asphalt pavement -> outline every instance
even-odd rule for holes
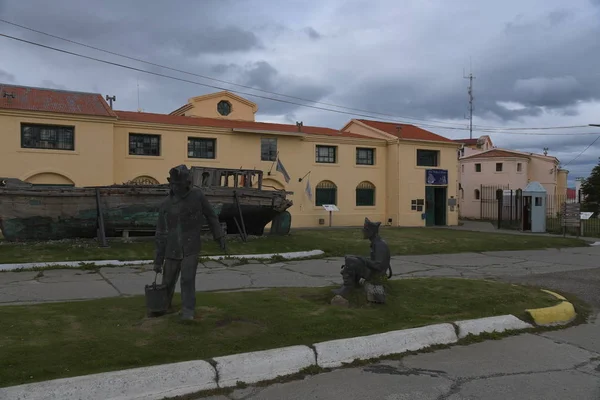
[[[411,277],[453,277],[497,279],[505,277],[531,277],[552,272],[574,272],[600,266],[600,245],[592,247],[519,251],[401,256],[392,257],[393,279],[401,279]],[[102,267],[97,272],[74,269],[61,269],[41,271],[0,272],[0,304],[15,304],[37,302],[81,300],[120,296],[143,295],[145,285],[150,283],[156,278],[151,265],[127,267]],[[199,265],[196,281],[197,291],[219,291],[256,289],[274,287],[315,287],[341,284],[340,268],[343,263],[343,258],[327,258],[318,260],[289,261],[266,264],[256,261],[236,266],[234,260],[210,261]]]

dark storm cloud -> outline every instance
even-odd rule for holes
[[[310,38],[314,40],[317,40],[321,38],[323,36],[313,28],[312,27],[308,27],[304,30],[309,37]]]
[[[538,106],[561,107],[574,101],[581,99],[585,99],[592,94],[586,88],[581,85],[575,77],[571,76],[555,77],[551,78],[539,77],[524,79],[517,79],[513,87],[514,97],[511,99],[527,106]]]
[[[483,125],[540,126],[561,124],[582,112],[582,102],[593,101],[600,95],[600,21],[600,0],[576,0],[567,4],[557,0],[522,2],[511,0],[502,6],[465,0],[454,6],[438,1],[435,8],[416,2],[406,10],[396,11],[392,2],[376,8],[364,0],[333,0],[326,6],[315,0],[277,2],[269,0],[254,3],[231,0],[174,0],[170,2],[125,2],[114,0],[91,3],[78,0],[46,0],[0,1],[1,18],[87,44],[178,69],[286,95],[401,116],[468,123],[463,119],[468,113],[467,81],[462,76],[471,55],[474,63],[474,113]],[[183,105],[191,97],[221,90],[110,66],[0,38],[6,53],[15,55],[14,60],[0,59],[0,79],[20,84],[90,91],[117,96],[116,108],[137,110],[137,81],[140,87],[140,105],[145,111],[167,113]],[[0,23],[3,33],[191,81],[301,103],[305,102],[255,91],[117,57]],[[339,128],[353,117],[239,94],[260,105],[257,118],[335,127]],[[504,147],[541,152],[544,146],[562,160],[572,158],[593,140],[593,136],[563,137],[494,135],[494,142]],[[465,136],[465,132],[427,128],[450,137]],[[574,165],[582,169],[596,164],[582,155]],[[466,18],[457,30],[456,18],[477,13],[477,18]],[[583,155],[600,153],[597,143]],[[519,103],[522,108],[506,108],[502,103]]]
[[[7,82],[11,83],[15,82],[15,75],[11,73],[7,72],[3,70],[0,70],[0,82]]]
[[[278,70],[266,61],[259,61],[242,66],[233,64],[213,66],[213,70],[220,71],[230,77],[236,83],[274,93],[284,93],[288,96],[315,101],[319,101],[334,91],[332,87],[310,81],[309,79],[291,76],[281,75]],[[282,100],[283,102],[247,96],[253,101],[260,103],[259,112],[265,115],[287,115],[291,119],[290,114],[302,106],[288,103],[312,104],[312,102],[304,102],[300,100],[288,98],[262,92],[254,92],[250,89],[238,89],[248,93],[254,93],[261,96]]]
[[[218,18],[227,2],[203,0],[200,6],[194,1],[175,2],[169,7],[151,2],[145,3],[141,13],[136,4],[113,1],[106,1],[94,4],[93,9],[77,0],[72,0],[53,3],[52,7],[47,7],[47,2],[36,0],[22,3],[18,2],[7,4],[3,13],[3,18],[16,23],[58,36],[100,47],[108,47],[118,52],[127,51],[130,55],[170,53],[177,52],[186,57],[194,57],[200,54],[213,53],[217,54],[233,52],[247,51],[261,47],[260,41],[254,33],[238,25],[224,22]],[[16,33],[21,37],[40,42],[65,45],[65,42],[3,23],[4,27]],[[44,9],[44,13],[32,13],[31,9]],[[182,7],[191,9],[187,13],[182,11]]]
[[[575,29],[571,10],[558,9],[547,13],[539,19],[533,21],[519,15],[505,25],[504,33],[500,33],[485,54],[478,54],[478,67],[474,74],[474,107],[476,115],[497,118],[503,121],[514,121],[526,116],[540,116],[544,108],[558,111],[571,116],[577,111],[574,107],[578,102],[600,99],[600,76],[596,67],[600,64],[600,23],[594,26]],[[405,76],[401,74],[383,79],[375,76],[354,89],[348,96],[354,107],[370,109],[424,118],[463,118],[468,109],[467,82],[463,79],[461,71],[451,71],[440,65],[439,74],[432,74],[427,70],[420,76]],[[516,102],[523,105],[524,109],[510,110],[503,107],[497,102]],[[398,68],[402,67],[402,61],[398,61]],[[561,37],[562,30],[566,34]]]
[[[69,88],[64,85],[60,84],[58,84],[50,80],[42,80],[41,85],[41,86],[45,88],[49,88],[61,90],[69,90]]]

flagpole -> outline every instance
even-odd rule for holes
[[[308,172],[308,173],[303,176],[304,177],[299,178],[299,182],[302,182],[304,178],[306,178],[309,174],[310,176],[311,171]]]
[[[270,177],[272,170],[272,169],[278,159],[279,150],[278,152],[277,150],[276,156],[276,160],[273,161],[269,171],[268,170],[268,174]]]

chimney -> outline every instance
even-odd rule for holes
[[[298,132],[301,132],[302,131],[303,123],[302,121],[298,122],[297,120],[296,125],[298,129]]]
[[[396,129],[397,131],[398,137],[401,137],[401,134],[402,126],[398,125],[397,127],[396,125]]]

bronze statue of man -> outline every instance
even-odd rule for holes
[[[204,220],[207,221],[214,239],[220,243],[220,247],[224,250],[226,246],[225,237],[216,214],[201,189],[193,188],[190,170],[184,164],[170,169],[168,181],[170,186],[168,198],[160,206],[155,239],[156,243],[156,254],[154,262],[154,270],[158,273],[164,272],[162,278],[162,283],[167,285],[170,309],[177,279],[181,273],[181,285],[182,308],[181,319],[193,320],[196,302],[195,281],[199,255],[201,248],[201,230]]]
[[[372,222],[366,217],[362,229],[364,238],[369,239],[371,243],[370,246],[371,249],[370,258],[359,256],[345,256],[345,263],[342,267],[341,274],[343,278],[343,284],[340,288],[332,290],[334,294],[344,297],[355,287],[359,286],[360,279],[364,279],[368,281],[378,276],[383,276],[389,270],[388,277],[391,277],[390,253],[388,245],[379,235],[380,222]]]

